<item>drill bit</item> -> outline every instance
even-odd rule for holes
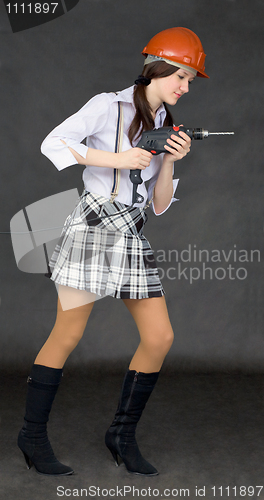
[[[200,129],[195,129],[193,130],[197,130],[197,138],[205,138],[209,136],[210,135],[234,135],[234,132],[209,132],[208,130]],[[199,133],[200,131],[201,137],[198,137]],[[194,138],[196,138],[195,136]]]
[[[234,132],[209,132],[209,135],[234,135]]]

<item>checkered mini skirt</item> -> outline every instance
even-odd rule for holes
[[[138,299],[163,296],[164,292],[159,276],[152,250],[148,241],[143,234],[143,229],[147,219],[145,208],[129,207],[117,201],[112,202],[103,196],[84,191],[72,213],[67,218],[60,238],[49,263],[52,272],[51,279],[57,284],[97,294],[100,298],[108,295],[116,298],[129,299]]]

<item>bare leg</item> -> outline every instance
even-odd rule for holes
[[[78,291],[69,287],[59,287],[59,294],[56,322],[50,335],[35,359],[35,364],[42,365],[53,368],[62,368],[69,355],[75,348],[82,337],[88,319],[92,310],[94,302],[86,303],[80,306],[75,305],[81,302],[75,301]],[[75,307],[66,309],[61,306],[66,303],[66,299],[68,299],[68,303],[71,303]]]
[[[171,324],[169,318],[166,304],[164,296],[147,299],[125,299],[124,302],[134,319],[138,328],[140,336],[140,343],[130,363],[129,369],[139,372],[149,373],[158,372],[161,368],[164,359],[172,344],[174,336]]]

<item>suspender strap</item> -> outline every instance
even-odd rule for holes
[[[118,103],[118,113],[116,130],[115,149],[115,153],[118,153],[122,151],[123,131],[123,109],[122,104],[119,100]],[[110,201],[113,203],[117,195],[118,195],[120,182],[121,172],[119,169],[114,169],[113,174],[113,182]]]

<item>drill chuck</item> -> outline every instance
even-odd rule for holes
[[[185,129],[189,132],[185,132],[193,139],[194,139],[198,140],[206,138],[210,135],[234,135],[234,132],[210,132],[201,128],[195,128],[193,129]]]

